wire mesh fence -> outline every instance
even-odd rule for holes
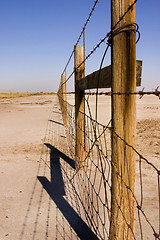
[[[48,236],[58,240],[63,239],[124,239],[138,239],[143,240],[156,239],[160,239],[160,186],[159,177],[160,173],[158,157],[150,160],[137,150],[136,146],[133,146],[114,130],[111,124],[111,120],[110,111],[100,104],[101,95],[118,96],[132,96],[137,94],[141,97],[147,94],[153,94],[159,97],[158,87],[155,91],[149,92],[140,91],[138,92],[120,92],[98,93],[98,85],[94,92],[83,93],[85,111],[81,111],[75,107],[75,91],[70,96],[66,91],[66,84],[78,70],[106,40],[107,46],[100,65],[100,71],[107,51],[114,36],[125,31],[139,32],[138,25],[134,23],[117,29],[120,23],[126,16],[138,0],[134,0],[111,30],[93,49],[75,69],[66,77],[61,79],[58,92],[59,106],[57,102],[56,108],[52,112],[49,119],[39,169],[37,175],[42,187],[35,220],[32,240],[36,239],[41,210],[43,207],[44,189],[48,194],[49,198],[47,202],[48,208],[46,219],[46,229],[44,239],[48,239]],[[119,149],[115,150],[122,152],[119,163],[112,161],[113,150],[111,146],[113,140],[118,143]],[[94,11],[98,1],[95,1],[94,5],[76,43],[78,44],[82,36],[85,36],[86,27]],[[31,198],[20,239],[22,239],[24,234],[25,225],[32,201],[37,182],[36,180]],[[74,54],[74,49],[63,71],[63,75],[66,75],[66,71]],[[131,165],[135,169],[135,182],[130,179]],[[102,119],[103,112],[107,112],[108,116]],[[130,165],[132,159],[136,160],[136,164]],[[116,209],[116,216],[113,217],[113,208]],[[77,132],[82,137],[77,139]],[[112,228],[117,230],[113,233]],[[149,181],[147,175],[151,176]],[[52,231],[56,233],[53,237]],[[116,189],[116,194],[112,189]],[[84,38],[82,43],[85,45]],[[78,113],[78,122],[76,117]]]
[[[117,133],[112,130],[110,123],[107,125],[100,124],[89,116],[85,114],[85,140],[86,138],[85,147],[86,156],[83,160],[82,169],[74,173],[72,178],[71,178],[74,183],[75,188],[80,198],[80,204],[83,210],[85,219],[84,219],[99,239],[109,239],[109,228],[112,215],[111,208],[111,198],[113,198],[119,210],[116,224],[118,225],[119,218],[124,222],[125,228],[124,226],[123,239],[130,239],[129,235],[132,235],[133,239],[153,239],[153,235],[157,239],[159,239],[159,176],[158,159],[151,162],[140,154],[137,150],[122,139]],[[123,179],[121,173],[124,170],[122,165],[116,166],[111,160],[111,134],[113,134],[116,139],[121,142],[123,148],[127,149],[128,148],[136,154],[136,177],[135,194],[132,190],[129,180],[129,169],[125,169],[127,178]],[[131,194],[134,200],[135,214],[135,226],[132,222],[131,215],[127,219],[125,216],[125,212],[131,211],[125,207],[132,204],[126,202],[131,200],[129,196]],[[111,179],[111,168],[113,168],[116,173],[117,183],[118,184],[117,189],[119,197],[112,196]],[[152,179],[148,184],[144,183],[145,174],[151,174]],[[75,124],[75,119],[68,116],[70,120],[69,126],[72,128]],[[151,195],[147,192],[147,188],[153,188],[154,188],[152,197],[148,196]],[[121,192],[126,192],[125,199],[121,198]],[[74,107],[69,104],[66,106],[74,111]],[[125,158],[125,165],[128,166],[128,162],[130,159]],[[152,209],[152,198],[154,199],[154,206]],[[74,145],[75,137],[72,136],[73,144]],[[151,214],[152,210],[155,214]],[[67,135],[70,131],[68,129]]]
[[[153,146],[148,142],[149,136],[144,134],[147,124],[150,131],[154,138],[154,144],[158,144],[158,134],[159,124],[158,120],[146,120],[138,122],[138,147],[141,151],[134,149],[125,142],[114,132],[115,137],[123,144],[124,148],[130,147],[136,155],[136,172],[135,193],[132,192],[129,182],[121,176],[121,172],[118,167],[113,165],[111,161],[111,138],[112,130],[108,115],[108,125],[97,123],[87,115],[85,117],[86,130],[85,137],[86,141],[85,146],[86,158],[83,167],[77,171],[75,167],[75,109],[73,104],[74,96],[68,96],[67,113],[68,120],[67,131],[64,124],[60,107],[56,99],[51,113],[49,118],[40,159],[38,164],[37,177],[35,181],[25,217],[21,234],[19,239],[55,239],[109,239],[110,222],[112,217],[111,204],[112,191],[111,182],[111,168],[114,168],[117,174],[116,178],[122,182],[121,186],[126,190],[126,197],[125,202],[128,202],[128,195],[132,194],[135,206],[135,225],[133,230],[130,226],[131,220],[124,217],[123,212],[130,210],[125,208],[123,201],[116,198],[115,199],[119,208],[119,217],[123,217],[125,227],[124,238],[129,239],[129,230],[135,239],[142,240],[159,239],[159,163],[158,146],[155,146],[155,152],[151,151]],[[98,107],[100,109],[104,102],[108,102],[105,106],[110,105],[110,97],[106,96],[100,96]],[[88,99],[92,115],[94,115],[94,105],[95,96],[91,96],[91,99]],[[143,144],[142,140],[147,141],[147,148],[143,148]],[[102,123],[104,119],[102,111],[100,111]],[[119,188],[119,196],[121,196],[122,189]],[[125,158],[126,164],[130,159]],[[147,108],[152,106],[145,104]],[[152,125],[148,124],[153,121]],[[86,105],[86,112],[88,111]]]
[[[140,95],[140,98],[147,94],[159,96],[158,88],[150,92],[138,91],[127,91],[99,93],[98,89],[100,76],[104,59],[107,52],[112,43],[113,38],[118,34],[127,31],[137,32],[140,38],[139,26],[135,23],[119,27],[119,25],[134,6],[137,1],[136,0],[126,9],[118,21],[106,35],[93,49],[86,57],[82,58],[80,62],[74,66],[74,69],[69,76],[61,79],[58,95],[66,136],[69,156],[75,160],[75,171],[71,179],[71,181],[78,196],[79,205],[82,211],[81,216],[98,239],[150,239],[152,238],[159,239],[160,224],[159,203],[159,169],[158,165],[156,166],[157,161],[150,161],[137,151],[135,144],[130,143],[134,136],[125,136],[125,131],[113,128],[113,118],[105,118],[104,123],[100,116],[100,111],[107,111],[104,107],[99,105],[100,95],[108,95],[112,97],[112,101],[114,96],[120,101],[125,102],[126,98],[135,99],[135,95]],[[97,82],[97,89],[88,92],[82,91],[77,87],[76,81],[79,80],[79,75],[83,75],[82,71],[85,71],[84,64],[106,40],[107,46],[103,55],[100,65]],[[151,183],[147,185],[145,181],[145,168],[150,174],[152,171],[153,180],[155,188],[153,192],[154,204],[153,216],[149,216],[152,208],[150,199],[147,192],[147,188]],[[71,93],[73,94],[73,101],[75,96],[75,105],[68,102],[67,98],[70,98],[66,91],[66,85],[73,75],[75,73],[75,91]],[[77,48],[71,56],[75,55],[75,62],[76,64]],[[113,150],[114,145],[118,147]],[[118,154],[118,161],[115,160]],[[122,124],[118,126],[125,127]],[[78,51],[82,48],[78,47]],[[84,104],[84,107],[79,107]],[[150,205],[150,210],[147,209]],[[77,103],[77,97],[79,102]]]

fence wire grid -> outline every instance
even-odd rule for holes
[[[60,82],[58,93],[58,98],[48,120],[48,124],[45,138],[38,169],[37,176],[31,196],[20,237],[20,240],[24,239],[25,233],[27,230],[27,220],[34,202],[34,198],[35,192],[38,187],[37,183],[38,181],[42,184],[37,210],[35,217],[35,222],[32,227],[33,231],[32,240],[38,239],[38,235],[42,239],[71,240],[80,239],[84,240],[88,239],[103,240],[110,239],[110,228],[112,216],[111,203],[111,199],[114,199],[118,209],[118,213],[116,227],[119,223],[119,219],[123,220],[124,230],[122,234],[122,239],[139,239],[141,240],[160,239],[160,172],[158,158],[150,160],[145,157],[133,146],[127,142],[112,129],[111,122],[111,117],[109,113],[104,124],[99,121],[99,111],[107,111],[102,108],[99,110],[99,106],[98,85],[95,93],[90,91],[84,94],[85,113],[79,111],[79,115],[85,120],[82,126],[76,122],[75,115],[74,92],[71,94],[64,93],[62,89],[64,84],[68,82],[76,71],[75,68],[66,78],[65,82]],[[129,179],[129,172],[126,170],[126,178],[124,179],[121,172],[122,166],[115,165],[111,160],[111,136],[120,142],[122,148],[131,151],[136,157],[136,172],[135,193]],[[78,68],[89,59],[94,52],[111,36],[114,30],[132,8],[138,0],[135,0],[129,7],[112,29],[93,49],[85,58]],[[83,154],[77,156],[75,151],[76,133],[76,126],[84,137],[84,142],[79,142]],[[76,43],[77,45],[81,38],[85,36],[85,31],[91,17],[95,10],[96,6],[99,1],[96,0]],[[111,169],[115,169],[119,199],[113,194],[111,180]],[[134,202],[135,212],[134,221],[129,213],[126,219],[126,211],[131,212],[131,208],[126,208],[125,205],[130,206],[130,195]],[[40,219],[44,216],[42,222],[46,221],[45,232],[38,232],[38,228],[43,227]],[[63,74],[65,74],[68,66],[74,54],[73,50],[64,69]],[[148,93],[159,96],[158,88],[153,92]],[[110,96],[114,94],[121,96],[125,93],[111,93],[105,94]],[[129,94],[138,94],[141,96],[145,95],[144,91],[137,93],[126,93]],[[130,160],[125,156],[124,161],[126,167]],[[146,175],[152,176],[149,182],[146,182]],[[75,159],[80,163],[77,169]],[[122,193],[125,193],[125,199],[122,199]],[[45,190],[48,194],[48,199],[44,193]],[[48,210],[46,214],[44,211],[46,206]],[[111,45],[109,40],[106,47]],[[83,38],[83,45],[85,43]]]
[[[134,239],[153,239],[153,235],[157,239],[159,239],[159,188],[160,190],[159,181],[159,174],[158,161],[152,162],[143,156],[132,146],[126,142],[115,132],[113,133],[115,137],[121,141],[124,148],[131,148],[136,155],[136,195],[132,190],[129,183],[128,183],[122,178],[121,174],[111,161],[111,133],[112,129],[109,121],[109,125],[104,125],[99,123],[86,114],[85,115],[85,139],[86,139],[85,150],[86,154],[85,163],[81,171],[76,171],[71,178],[72,182],[76,177],[78,184],[74,183],[74,185],[77,189],[78,196],[81,196],[80,201],[83,207],[82,207],[85,214],[85,219],[88,223],[88,225],[96,234],[99,239],[109,239],[109,228],[111,217],[111,167],[115,169],[117,175],[117,179],[120,179],[126,190],[128,195],[133,195],[136,207],[136,211],[135,218],[136,218],[135,229],[131,229],[130,220],[125,219],[123,214],[124,208],[117,198],[116,200],[120,213],[124,218],[126,231],[125,233],[124,239],[129,239],[128,236],[130,229]],[[67,116],[68,124],[66,127],[66,136],[69,142],[68,146],[70,150],[70,156],[75,159],[75,132],[74,128],[75,124],[75,116],[74,118],[75,106],[68,103],[64,102],[59,105],[67,104]],[[150,183],[155,189],[156,197],[156,206],[154,206],[154,217],[149,216],[148,214],[151,210],[147,204],[147,200],[149,193],[145,193],[146,187],[143,186],[143,179],[145,174],[144,172],[147,168],[148,174],[152,174],[152,184]],[[145,228],[150,229],[146,234]],[[126,165],[129,159],[125,159]],[[129,201],[129,199],[126,195],[126,201]],[[87,99],[86,107],[87,109],[88,101]],[[62,97],[60,101],[63,101]],[[95,127],[96,129],[96,135],[95,132]]]
[[[98,96],[104,93],[99,93],[98,86],[94,93],[89,90],[84,95],[85,113],[78,110],[79,118],[84,119],[84,123],[77,123],[75,119],[75,105],[68,102],[67,97],[70,98],[66,93],[63,88],[73,75],[92,55],[107,39],[107,46],[100,64],[100,70],[109,47],[111,44],[111,39],[122,31],[126,31],[126,26],[123,28],[117,28],[119,24],[125,17],[138,0],[135,0],[128,8],[119,20],[115,25],[84,59],[73,71],[69,76],[65,76],[65,81],[61,80],[58,92],[58,96],[64,125],[67,142],[67,150],[70,157],[80,163],[70,179],[70,184],[74,186],[74,190],[77,196],[81,211],[80,215],[98,239],[110,239],[110,229],[112,218],[111,198],[114,202],[117,209],[117,220],[113,223],[117,227],[117,231],[122,231],[121,238],[124,239],[160,239],[160,199],[159,170],[157,161],[151,162],[136,150],[136,147],[131,145],[116,133],[111,126],[111,120],[108,118],[108,124],[101,124],[98,120]],[[111,161],[111,136],[119,142],[121,147],[125,152],[129,151],[136,156],[136,181],[135,186],[130,181],[128,165],[129,166],[130,157],[124,156],[124,164],[127,168],[124,170],[122,165],[118,166]],[[156,205],[154,209],[154,217],[149,215],[149,208],[147,205],[148,192],[146,195],[146,188],[143,183],[145,167],[155,180],[151,181],[155,188],[154,192],[156,200]],[[115,95],[120,97],[123,95],[140,95],[140,98],[147,94],[152,94],[159,97],[158,87],[155,91],[149,92],[143,91],[127,93],[118,92],[118,93],[111,92],[103,94],[110,96]],[[112,190],[111,175],[111,169],[115,173],[117,185],[118,197],[114,195]],[[138,26],[135,22],[132,26],[128,26],[127,30],[139,33],[138,41],[140,36]],[[78,129],[79,134],[84,137],[84,141],[77,143],[75,129]],[[75,144],[79,144],[82,154],[76,155],[76,148]],[[123,221],[123,230],[118,229],[119,221]],[[95,97],[95,109],[92,105],[93,94]],[[132,208],[135,208],[135,216],[131,216]],[[126,175],[124,179],[123,171],[126,171]],[[83,41],[83,47],[85,50],[85,41]],[[73,92],[73,97],[72,101],[74,101],[74,96],[75,92]],[[130,203],[132,197],[134,203]],[[126,218],[126,212],[129,212],[128,216]],[[70,62],[74,50],[69,60]],[[114,239],[118,239],[115,235]],[[68,67],[69,62],[66,63]]]

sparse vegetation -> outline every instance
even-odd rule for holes
[[[57,94],[54,92],[44,92],[40,91],[42,92],[31,93],[33,92],[23,92],[25,93],[19,92],[12,92],[0,93],[0,99],[12,98],[23,97],[33,96],[44,95],[48,95]]]

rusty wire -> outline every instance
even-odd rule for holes
[[[139,95],[141,100],[143,96],[148,95],[154,95],[160,98],[160,91],[157,89],[160,87],[158,87],[153,91],[144,91],[144,89],[134,92],[123,93],[121,92],[114,92],[102,91],[97,93],[95,92],[86,92],[83,94],[88,95],[104,95],[108,96],[115,95]],[[75,92],[65,92],[67,93],[62,93],[68,95],[75,94]]]
[[[111,45],[111,39],[115,36],[123,31],[127,31],[130,30],[138,32],[139,38],[138,36],[137,42],[139,41],[140,35],[139,31],[138,30],[139,27],[138,26],[136,23],[130,24],[129,24],[126,29],[126,26],[120,27],[117,30],[116,28],[118,25],[124,18],[127,14],[132,8],[136,3],[139,0],[135,0],[128,8],[124,14],[120,17],[119,21],[112,27],[111,31],[106,34],[104,38],[102,38],[96,46],[90,52],[85,58],[84,61],[81,62],[78,67],[74,69],[63,84],[62,85],[68,82],[69,80],[80,66],[85,63],[97,49],[98,48],[100,47],[102,43],[104,43],[106,39],[108,39],[107,44]],[[74,50],[73,50],[65,68],[63,72],[63,73],[65,72],[70,61],[74,53]],[[78,39],[76,44],[78,44],[79,40],[81,37],[85,29],[84,27]],[[95,1],[94,7],[91,9],[93,10],[92,12],[91,10],[92,14],[95,9],[95,7],[97,3]],[[89,14],[89,17],[86,22],[87,23],[89,22],[90,16]],[[61,83],[59,87],[60,89],[61,85]],[[135,27],[136,26],[136,28],[132,28]],[[134,24],[135,26],[133,26]]]
[[[95,232],[100,239],[108,239],[109,234],[108,229],[106,225],[103,226],[104,222],[107,218],[110,222],[110,213],[111,213],[109,197],[111,193],[111,186],[109,178],[110,174],[110,170],[111,166],[115,169],[118,178],[120,178],[122,183],[126,189],[126,191],[129,191],[132,195],[136,205],[137,210],[139,227],[140,231],[141,238],[142,240],[144,236],[143,227],[144,221],[148,224],[153,233],[154,239],[160,239],[159,232],[158,233],[149,218],[143,205],[144,193],[143,185],[142,164],[146,164],[152,168],[157,174],[158,178],[157,181],[158,189],[160,189],[159,183],[159,179],[160,171],[155,165],[140,153],[134,147],[129,144],[121,137],[115,132],[114,133],[115,137],[119,139],[128,147],[132,149],[135,153],[139,159],[139,168],[140,190],[140,200],[137,199],[131,188],[129,184],[125,182],[120,173],[116,167],[111,161],[109,153],[110,148],[107,146],[108,144],[106,141],[108,133],[114,131],[109,125],[105,125],[101,124],[96,121],[91,116],[87,116],[87,114],[81,112],[79,113],[84,114],[85,118],[85,122],[87,131],[84,132],[88,148],[85,149],[86,153],[86,158],[79,161],[87,162],[88,170],[87,172],[82,166],[82,173],[80,170],[75,172],[70,179],[70,180],[73,185],[76,178],[79,182],[80,186],[74,186],[81,200],[83,204],[85,192],[89,191],[88,198],[91,198],[88,203],[92,211],[87,212],[84,204],[82,208],[85,211],[86,221],[89,221],[90,226]],[[69,113],[75,110],[75,106],[68,103],[67,102],[68,122],[67,128],[69,128],[76,125],[74,114]],[[100,196],[96,189],[95,181],[100,174],[102,174],[100,185],[101,192],[102,190],[102,183],[104,183],[104,187],[103,190],[105,194],[105,203],[101,194]],[[127,219],[125,217],[121,208],[121,206],[116,198],[115,198],[118,208],[122,215],[126,225],[126,228],[132,231],[133,239],[137,239],[137,238]],[[103,206],[105,209],[104,220],[102,219],[102,215],[99,215]],[[70,144],[74,146],[75,136],[70,137]],[[96,131],[96,136],[94,133],[95,129],[94,126],[95,122],[97,126]],[[92,204],[92,194],[95,195],[95,199]],[[96,201],[98,201],[98,209],[96,209]],[[81,131],[85,131],[78,126],[77,126]],[[102,230],[97,231],[97,227]],[[95,172],[94,179],[92,174]],[[95,216],[92,219],[92,213]],[[158,197],[158,199],[160,205],[160,200]],[[91,169],[92,175],[89,169]],[[104,226],[104,232],[102,231]],[[142,220],[142,215],[144,219]]]
[[[87,93],[86,91],[85,95],[97,95],[95,94],[102,95],[110,96],[113,95],[138,95],[140,96],[140,100],[143,96],[148,95],[154,95],[160,98],[160,91],[158,91],[158,87],[153,91],[144,91],[144,89],[136,92],[130,92],[126,93],[118,92],[98,92],[100,93],[93,92],[89,92]],[[74,94],[74,92],[69,92],[71,93],[65,93],[68,94]]]
[[[109,238],[109,226],[111,213],[110,200],[111,193],[110,170],[112,166],[115,170],[118,176],[125,187],[127,192],[131,193],[135,201],[137,207],[138,219],[141,240],[143,239],[143,223],[141,218],[141,214],[153,233],[154,239],[160,239],[160,225],[158,231],[156,231],[146,212],[146,210],[143,205],[144,196],[142,168],[142,164],[145,164],[149,166],[156,172],[157,176],[159,212],[159,224],[160,222],[160,182],[159,178],[160,174],[160,170],[149,160],[140,153],[115,132],[110,125],[104,125],[98,122],[97,119],[93,119],[90,110],[89,101],[87,98],[86,105],[89,112],[89,116],[86,114],[79,111],[79,113],[84,114],[85,119],[86,131],[84,132],[87,144],[87,148],[84,149],[87,155],[85,159],[88,168],[77,171],[73,168],[69,168],[66,163],[61,164],[66,194],[66,200],[76,212],[84,221],[97,237],[96,239],[102,239],[104,240]],[[124,143],[124,145],[132,149],[138,157],[140,186],[140,198],[139,202],[128,183],[125,182],[117,168],[111,161],[110,136],[112,131],[115,137]],[[75,106],[66,102],[67,106],[67,124],[65,132],[68,141],[68,145],[65,145],[67,141],[60,141],[61,134],[60,127],[64,128],[63,124],[59,124],[58,123],[56,133],[53,124],[55,117],[55,113],[61,115],[53,111],[50,117],[48,128],[46,132],[46,137],[44,141],[52,144],[64,153],[68,154],[74,161],[75,157]],[[70,236],[65,227],[66,221],[61,212],[56,211],[56,236],[57,240],[59,234],[61,238],[79,239],[73,231],[70,225]],[[24,239],[24,235],[26,228],[27,221],[35,193],[35,189],[37,184],[37,179],[36,179],[29,203],[20,239]],[[43,173],[45,177],[46,168],[50,169],[48,161],[49,151],[47,148],[45,152],[43,149],[43,155],[40,160],[37,175],[39,175],[40,164],[41,166],[44,162],[44,169]],[[36,220],[34,226],[33,239],[36,239],[37,223],[40,216],[40,211],[42,208],[42,204],[43,190],[41,190],[40,199],[37,210]],[[131,230],[134,239],[137,239],[128,221],[125,217],[121,208],[121,207],[116,198],[114,198],[126,224],[127,231]],[[149,94],[160,96],[160,93],[157,87],[156,91],[148,92],[141,91],[127,94],[136,94],[142,96]],[[50,207],[50,198],[49,201],[46,223],[46,240],[48,236],[48,228],[51,208]],[[115,26],[115,28],[137,1],[136,0],[128,9]],[[110,95],[114,94],[119,95],[127,93],[105,93],[102,92],[98,95]],[[98,44],[91,52],[88,56],[88,59],[100,45]],[[61,90],[58,95],[63,106],[63,99],[61,95]],[[100,44],[106,40],[108,36],[100,41]],[[96,93],[86,93],[86,95],[91,95]],[[66,71],[67,65],[64,71]],[[61,218],[59,221],[59,215]]]
[[[75,145],[75,131],[74,127],[77,127],[84,134],[87,144],[87,150],[85,147],[86,155],[85,159],[81,159],[81,156],[78,156],[80,162],[85,164],[75,172],[70,179],[72,183],[78,178],[79,184],[79,188],[76,190],[79,195],[83,210],[85,211],[85,219],[96,234],[101,239],[109,239],[109,228],[105,223],[107,219],[110,223],[111,212],[110,199],[111,194],[110,171],[111,167],[114,168],[117,174],[117,179],[119,177],[127,192],[127,201],[129,201],[129,191],[132,195],[137,207],[138,221],[141,240],[143,240],[144,233],[143,228],[142,216],[152,231],[155,239],[160,239],[160,226],[157,232],[147,214],[143,205],[144,195],[143,183],[142,166],[144,163],[151,167],[157,174],[158,178],[157,184],[158,186],[158,194],[160,190],[159,179],[160,171],[154,164],[137,151],[134,147],[130,145],[121,137],[108,125],[101,124],[97,121],[97,117],[93,118],[90,108],[89,98],[85,98],[85,106],[88,110],[89,115],[79,111],[79,114],[84,115],[86,127],[86,132],[75,122],[75,119],[71,113],[75,111],[75,106],[67,103],[68,121],[66,128],[70,129],[72,126],[72,136],[67,137],[74,149]],[[123,142],[124,147],[129,147],[136,155],[139,159],[139,168],[140,190],[140,202],[136,197],[131,188],[129,183],[125,182],[116,166],[111,162],[111,158],[107,140],[108,132],[106,131],[112,132],[116,138]],[[103,43],[107,40],[107,45],[110,46],[112,38],[116,36],[116,35],[125,31],[131,31],[138,32],[138,42],[140,35],[138,29],[138,25],[135,23],[116,28],[129,11],[130,11],[137,1],[135,0],[128,8],[125,13],[121,16],[119,20],[105,36],[93,49],[85,58],[83,62],[75,69],[74,69],[66,80],[66,84],[76,71],[101,45]],[[160,97],[160,93],[158,88],[151,92],[146,92],[143,90],[136,92],[120,93],[122,92],[93,92],[85,93],[85,95],[105,95],[140,95],[141,99],[144,95],[148,95],[152,94]],[[126,231],[127,237],[130,230],[134,240],[136,238],[134,231],[131,227],[130,222],[126,219],[121,206],[115,196],[114,197],[126,225]],[[100,181],[99,192],[96,188],[96,183],[97,175],[100,175]],[[86,209],[84,202],[84,195],[87,199],[88,209]],[[58,94],[61,104],[64,101],[60,93]],[[160,195],[158,199],[159,203],[159,223],[160,221]],[[102,187],[104,196],[99,195],[100,190]],[[70,133],[70,130],[66,130],[66,134]],[[129,159],[125,159],[127,165]],[[103,207],[104,213],[100,212]],[[71,92],[66,94],[71,94],[75,92]],[[78,186],[74,185],[75,189]],[[60,83],[60,90],[62,86]],[[85,170],[86,166],[88,170]]]
[[[99,1],[100,0],[97,0],[95,1],[90,13],[89,14],[89,15],[86,21],[80,34],[75,45],[77,45],[79,42],[81,38],[84,33],[88,23],[89,23],[91,16],[92,16],[96,6]],[[62,74],[64,74],[72,57],[74,53],[74,48],[69,58]]]
[[[125,12],[120,18],[114,26],[112,27],[111,32],[116,29],[116,28],[118,25],[124,18],[127,14],[134,6],[137,2],[139,0],[135,0],[128,8]]]

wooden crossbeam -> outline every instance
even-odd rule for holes
[[[96,71],[77,81],[76,82],[76,87],[81,91],[89,89],[96,89],[97,87],[100,88],[111,88],[111,65],[106,67],[105,67],[100,70]],[[141,82],[142,66],[142,62],[141,60],[137,60],[136,63],[136,86],[141,86]],[[100,74],[99,72],[100,71]]]

